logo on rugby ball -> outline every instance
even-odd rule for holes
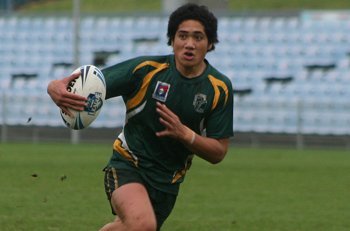
[[[84,111],[88,112],[88,115],[94,116],[95,114],[103,105],[102,93],[98,92],[93,93],[95,94],[92,93],[88,95],[87,100],[87,104],[84,109]]]

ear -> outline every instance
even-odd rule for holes
[[[208,49],[208,51],[212,49],[213,45],[211,42],[208,46],[207,51]]]
[[[174,40],[171,40],[171,46],[170,44],[172,52],[174,53]]]

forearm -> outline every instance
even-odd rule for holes
[[[192,130],[186,127],[186,131],[184,135],[180,138],[181,142],[185,144],[187,148],[194,152],[196,155],[209,162],[213,164],[219,163],[219,162],[223,160],[227,152],[228,147],[229,143],[229,139],[228,138],[220,139],[216,139],[202,136],[193,132]]]

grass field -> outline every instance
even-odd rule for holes
[[[350,9],[350,0],[296,0],[292,1],[270,0],[229,0],[229,9],[233,11],[243,11],[266,10],[290,10],[313,9]],[[161,0],[101,0],[98,1],[94,0],[81,0],[82,11],[85,12],[95,13],[108,12],[155,12],[160,11],[162,7]],[[20,10],[22,12],[38,13],[49,12],[55,12],[70,11],[72,8],[72,0],[49,0],[45,1],[40,1],[37,3],[27,5]]]
[[[349,201],[350,183],[350,151],[309,150],[299,151],[284,149],[265,149],[231,148],[227,158],[218,165],[211,165],[198,158],[196,158],[183,186],[174,211],[163,227],[162,231],[318,231],[341,231],[350,230],[350,205]],[[63,144],[0,144],[0,231],[22,231],[72,230],[79,231],[96,230],[113,218],[103,191],[103,168],[111,154],[110,145],[94,144],[77,145]]]

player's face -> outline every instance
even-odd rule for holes
[[[206,66],[204,59],[206,54],[208,50],[211,46],[208,41],[204,26],[198,21],[194,20],[184,20],[179,26],[177,30],[172,44],[175,57],[176,67],[180,73],[187,77],[194,77],[198,76],[205,70]]]

